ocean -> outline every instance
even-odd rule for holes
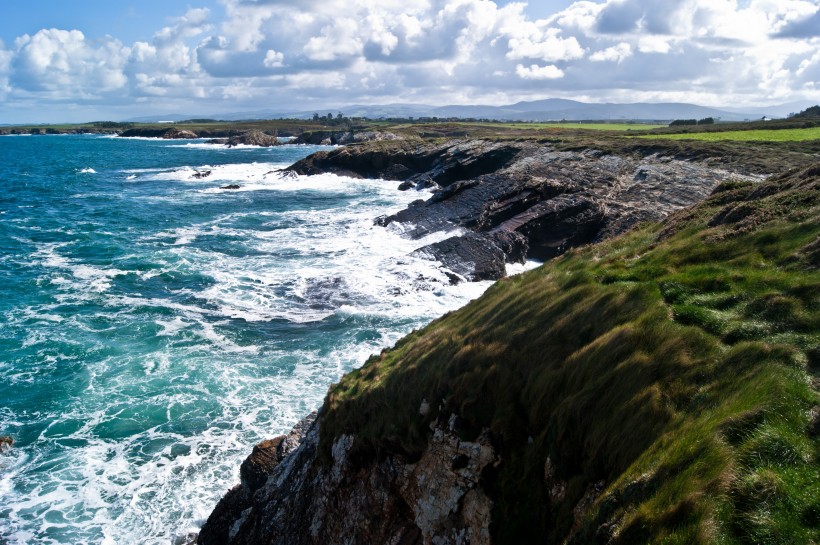
[[[320,404],[330,384],[412,330],[482,294],[490,282],[452,284],[432,261],[407,255],[415,249],[453,234],[440,233],[418,241],[403,237],[400,226],[378,227],[372,220],[430,194],[396,191],[397,182],[352,179],[333,175],[287,176],[278,170],[323,147],[294,145],[269,148],[212,146],[199,140],[128,139],[95,135],[0,136],[0,434],[14,437],[15,447],[0,456],[0,544],[173,544],[199,528],[224,492],[238,482],[239,465],[256,442],[282,433]]]

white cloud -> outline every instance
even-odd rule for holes
[[[356,21],[349,18],[335,19],[332,24],[323,27],[319,36],[311,37],[304,46],[303,50],[309,60],[316,61],[329,61],[361,55],[363,48],[363,41],[359,35],[360,30]]]
[[[283,53],[272,50],[267,50],[263,63],[266,67],[271,68],[275,68],[283,66],[284,57]]]
[[[565,73],[554,65],[541,66],[533,64],[528,67],[518,64],[516,67],[516,74],[523,79],[532,79],[537,80],[562,78]]]
[[[638,44],[638,50],[642,53],[654,53],[667,54],[671,49],[670,40],[664,37],[651,35],[639,37]]]
[[[126,85],[127,79],[123,70],[130,51],[118,41],[108,37],[95,43],[87,41],[83,33],[77,30],[43,29],[31,36],[25,34],[16,40],[13,55],[11,85],[21,90],[67,97],[89,95],[118,89]]]
[[[538,41],[534,41],[527,37],[523,38],[511,38],[508,43],[509,50],[506,57],[514,60],[525,59],[538,59],[548,62],[577,59],[584,56],[584,51],[575,37],[571,37],[564,39],[558,37],[556,28],[551,30]]]
[[[620,63],[625,59],[632,55],[632,49],[630,45],[622,42],[616,45],[594,53],[590,56],[590,60],[594,62],[613,62]]]
[[[0,94],[11,110],[15,100],[36,96],[38,100],[84,104],[114,102],[165,105],[174,99],[188,110],[224,109],[226,99],[240,107],[300,100],[339,105],[351,102],[500,102],[556,96],[604,100],[650,96],[657,100],[692,100],[712,105],[803,99],[816,96],[820,66],[820,31],[813,28],[820,17],[819,0],[583,0],[540,20],[529,16],[520,2],[500,6],[489,0],[316,0],[221,0],[221,9],[191,8],[156,31],[151,40],[124,44],[112,37],[90,38],[78,30],[44,29],[31,36],[22,34],[10,47],[0,46]]]

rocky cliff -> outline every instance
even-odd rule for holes
[[[145,137],[169,139],[211,138],[207,143],[228,145],[230,147],[238,145],[248,145],[266,147],[281,145],[282,141],[274,134],[269,134],[257,129],[246,130],[231,128],[218,129],[182,130],[175,127],[140,127],[126,130],[118,135],[122,137]]]
[[[456,435],[454,425],[438,422],[431,426],[429,447],[417,461],[409,462],[401,456],[389,456],[376,465],[362,464],[354,435],[342,435],[331,447],[331,461],[326,465],[317,464],[321,421],[313,414],[298,424],[290,434],[260,443],[241,467],[241,482],[223,498],[202,530],[198,542],[205,545],[234,544],[366,543],[370,544],[457,543],[490,544],[491,540],[488,525],[492,502],[480,486],[483,472],[492,470],[500,461],[488,436],[478,436],[475,441],[465,441]]]
[[[676,210],[703,200],[719,183],[728,179],[750,179],[743,175],[658,153],[645,157],[621,156],[592,149],[581,151],[559,151],[549,145],[527,142],[495,142],[480,140],[459,140],[438,144],[400,142],[389,145],[350,146],[312,155],[289,169],[302,175],[324,172],[401,181],[400,189],[436,188],[431,198],[413,203],[409,208],[391,216],[377,219],[381,225],[405,224],[407,237],[420,238],[434,231],[457,231],[451,238],[420,249],[417,254],[437,260],[459,277],[472,281],[503,278],[506,262],[521,262],[525,259],[547,260],[577,246],[601,240],[623,233],[641,222],[660,220]]]
[[[815,543],[820,540],[819,465],[820,441],[820,319],[818,242],[820,238],[820,165],[760,182],[659,156],[642,160],[589,152],[567,153],[528,143],[461,142],[405,148],[405,156],[372,147],[313,156],[293,168],[303,173],[320,168],[439,186],[432,198],[380,223],[407,222],[420,232],[450,224],[466,228],[481,245],[501,233],[524,237],[526,252],[562,256],[531,272],[497,282],[483,297],[415,332],[333,385],[318,416],[312,414],[289,434],[258,444],[241,468],[241,482],[219,502],[198,537],[199,544],[414,544],[611,543]],[[702,204],[673,213],[664,223],[645,223],[626,236],[611,237],[643,220],[660,217],[712,192]],[[606,241],[568,252],[570,246],[600,239]]]

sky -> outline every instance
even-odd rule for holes
[[[555,97],[594,102],[690,102],[708,106],[741,108],[799,101],[820,101],[820,0],[551,0],[531,2],[476,0],[176,0],[104,1],[27,0],[3,2],[0,20],[0,123],[118,120],[147,115],[172,114],[202,116],[245,111],[295,111],[336,109],[348,104],[501,104]]]

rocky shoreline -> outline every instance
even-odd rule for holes
[[[454,140],[439,144],[388,141],[385,145],[354,145],[312,155],[287,169],[298,174],[336,173],[342,175],[400,181],[399,190],[434,189],[431,199],[416,201],[403,211],[375,220],[382,226],[397,224],[406,226],[405,235],[417,239],[436,231],[456,231],[453,237],[417,250],[418,254],[439,261],[462,280],[497,280],[505,275],[505,263],[521,263],[528,259],[543,261],[566,252],[570,248],[615,237],[642,222],[658,221],[674,211],[701,201],[720,183],[729,179],[760,179],[657,153],[643,158],[607,154],[599,150],[560,151],[547,144],[477,140]]]
[[[378,178],[400,182],[398,190],[433,189],[432,195],[393,215],[373,219],[379,226],[399,225],[409,237],[420,238],[434,231],[454,231],[451,237],[418,250],[417,254],[439,261],[454,282],[503,278],[506,264],[527,259],[548,260],[578,246],[609,239],[643,222],[661,220],[675,211],[704,200],[720,184],[756,181],[762,179],[679,159],[661,152],[644,157],[615,155],[594,149],[564,152],[544,143],[456,140],[439,143],[396,141],[353,145],[312,155],[287,169],[296,174],[335,173],[346,176]],[[290,434],[260,443],[241,466],[241,481],[220,501],[199,534],[198,544],[298,544],[387,543],[398,545],[425,544],[490,544],[493,501],[481,484],[503,463],[486,429],[467,437],[457,415],[440,409],[429,427],[427,446],[419,456],[384,453],[374,459],[371,453],[359,452],[354,435],[333,437],[329,460],[318,446],[324,409],[300,422]],[[548,460],[543,473],[556,502],[564,498],[566,484],[556,478]],[[579,501],[578,506],[590,505],[596,497],[594,490]],[[424,418],[431,410],[425,399],[416,410]],[[579,507],[576,522],[587,512]]]

